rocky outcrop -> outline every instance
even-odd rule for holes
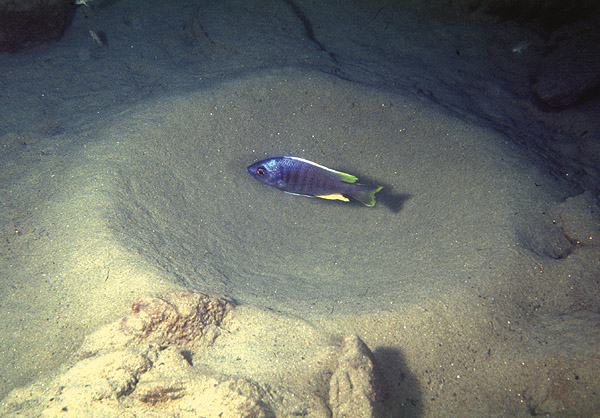
[[[55,377],[43,379],[23,388],[14,389],[0,404],[0,417],[74,417],[129,416],[157,418],[166,416],[220,418],[263,418],[308,416],[316,418],[345,417],[352,418],[375,417],[381,400],[378,372],[373,355],[357,336],[344,338],[341,348],[308,324],[294,320],[288,328],[284,318],[268,316],[273,323],[261,320],[254,322],[252,316],[261,316],[263,311],[252,311],[242,314],[227,300],[195,292],[179,291],[160,297],[147,297],[133,304],[131,313],[120,321],[108,325],[87,337],[81,348]],[[284,340],[282,347],[289,346],[292,351],[272,350],[274,341],[278,345]],[[281,376],[291,368],[296,369],[291,380]],[[302,334],[301,340],[289,335],[295,331]],[[330,390],[328,403],[327,394],[328,382]]]

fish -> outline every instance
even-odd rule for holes
[[[280,156],[259,161],[247,167],[248,174],[261,182],[290,194],[320,198],[330,200],[338,200],[349,202],[348,196],[372,208],[376,204],[375,194],[381,190],[383,186],[371,186],[357,183],[358,178],[353,175],[337,171],[305,159],[291,156]]]
[[[108,46],[107,37],[105,32],[101,31],[89,30],[90,36],[92,37],[93,41],[103,46]]]
[[[513,47],[512,50],[513,53],[517,53],[522,54],[524,50],[525,50],[531,46],[532,44],[532,42],[528,41],[522,41]]]

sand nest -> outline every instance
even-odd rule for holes
[[[357,336],[344,337],[340,345],[313,330],[318,336],[298,343],[288,336],[281,336],[283,345],[304,354],[296,357],[297,367],[303,370],[296,374],[297,378],[286,379],[282,374],[278,382],[268,384],[259,380],[242,376],[252,358],[264,356],[264,352],[252,352],[251,348],[238,345],[247,335],[240,339],[240,335],[257,328],[249,328],[244,307],[234,307],[229,301],[199,293],[180,291],[158,298],[149,297],[133,304],[130,315],[91,334],[61,373],[48,381],[39,381],[27,387],[14,390],[3,401],[1,416],[121,417],[272,417],[302,416],[319,417],[372,417],[383,400],[385,391],[372,353]],[[227,359],[215,360],[214,347],[221,338],[220,351],[234,350],[238,352],[239,374],[233,373]],[[277,360],[266,374],[280,370]],[[273,315],[263,310],[252,315]],[[221,370],[214,367],[220,363],[224,364]],[[307,386],[307,379],[313,382]]]

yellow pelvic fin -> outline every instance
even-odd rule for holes
[[[324,195],[314,196],[316,197],[324,199],[333,200],[341,200],[347,202],[350,200],[338,192],[337,194]]]

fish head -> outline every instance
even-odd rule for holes
[[[248,173],[253,177],[261,182],[274,187],[279,187],[282,183],[282,176],[279,162],[280,158],[271,158],[254,163],[247,168]]]

